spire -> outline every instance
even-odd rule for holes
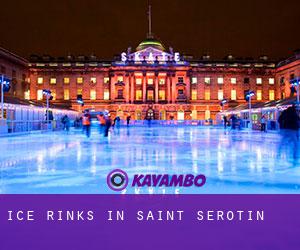
[[[152,23],[151,14],[152,16],[151,9],[151,4],[150,0],[148,0],[148,31],[147,38],[153,38],[152,29]]]

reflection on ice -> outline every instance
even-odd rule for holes
[[[125,170],[131,178],[135,173],[188,174],[204,174],[207,178],[207,182],[203,188],[142,188],[138,189],[129,187],[122,193],[145,194],[184,193],[298,193],[300,184],[300,168],[299,143],[286,135],[267,133],[240,131],[226,133],[221,129],[216,128],[194,127],[131,127],[120,129],[120,133],[112,133],[107,139],[100,136],[95,128],[90,139],[85,138],[80,131],[73,131],[68,134],[61,132],[45,134],[34,134],[25,136],[6,138],[0,138],[2,153],[0,157],[0,192],[5,193],[113,193],[106,185],[106,176],[111,169],[119,168]],[[289,141],[283,140],[281,136],[287,136]]]

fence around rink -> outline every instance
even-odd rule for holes
[[[71,125],[75,119],[75,118],[79,116],[79,113],[73,110],[61,109],[55,108],[51,108],[48,110],[52,112],[53,120],[51,120],[47,123],[45,114],[47,109],[45,107],[41,107],[30,105],[22,105],[18,104],[4,103],[4,119],[0,119],[0,135],[10,134],[15,133],[25,133],[33,131],[55,131],[63,129],[63,125],[61,121],[64,115],[68,115]]]
[[[130,125],[133,126],[150,126],[148,125],[155,126],[205,126],[216,125],[215,121],[211,120],[149,120],[151,121],[145,120],[130,120]],[[122,120],[122,125],[126,125],[127,124],[126,120]]]

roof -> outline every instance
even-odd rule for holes
[[[153,47],[159,50],[164,51],[166,50],[163,44],[158,40],[154,38],[148,38],[144,40],[137,46],[136,51],[139,51],[149,47]]]

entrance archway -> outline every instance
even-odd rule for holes
[[[154,120],[154,110],[152,109],[148,109],[146,117],[146,119],[153,120]]]
[[[158,118],[161,120],[166,120],[166,111],[165,110],[161,110],[159,114],[160,117]]]

